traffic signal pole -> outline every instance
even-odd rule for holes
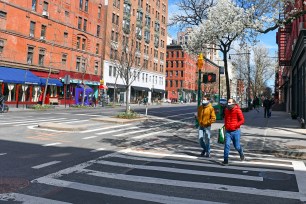
[[[201,70],[203,66],[204,62],[204,58],[201,52],[198,57],[197,63],[198,69],[198,108],[201,104]]]

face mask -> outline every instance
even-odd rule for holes
[[[203,100],[202,103],[204,105],[208,105],[209,101],[207,100]]]
[[[233,103],[228,103],[227,106],[230,110],[231,109],[236,105]]]

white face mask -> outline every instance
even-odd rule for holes
[[[202,104],[205,105],[206,105],[210,102],[207,100],[202,100]]]

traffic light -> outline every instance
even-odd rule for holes
[[[216,82],[216,74],[212,73],[205,73],[203,76],[203,83],[211,83]]]

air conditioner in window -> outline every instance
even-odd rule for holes
[[[34,34],[32,33],[29,34],[30,37],[34,37]]]
[[[45,17],[48,17],[49,15],[49,13],[47,11],[43,11],[42,15]]]
[[[40,39],[41,40],[45,40],[45,36],[41,36]]]

